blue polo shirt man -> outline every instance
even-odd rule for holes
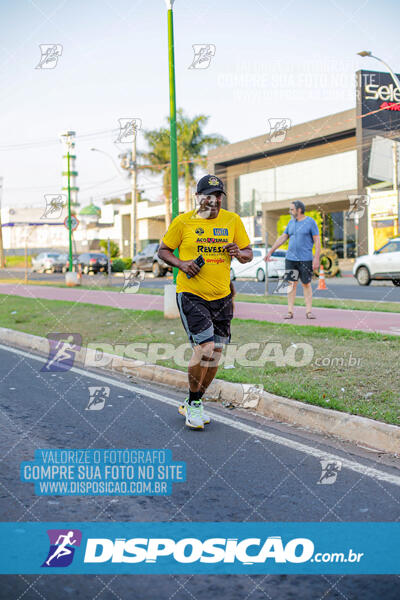
[[[283,317],[286,319],[292,319],[294,315],[294,303],[296,295],[298,280],[302,283],[304,296],[306,305],[306,318],[315,320],[315,316],[312,312],[312,294],[311,281],[313,272],[319,269],[320,254],[321,246],[318,226],[314,219],[305,215],[305,205],[300,201],[291,202],[289,211],[292,217],[285,229],[284,233],[279,237],[268,252],[265,258],[267,262],[271,261],[273,252],[289,239],[289,247],[286,255],[285,268],[287,279],[291,282],[288,293],[288,313]],[[313,250],[315,244],[315,253],[313,256]]]

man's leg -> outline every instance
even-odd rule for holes
[[[179,413],[186,417],[186,425],[194,429],[204,429],[204,425],[210,423],[210,417],[204,412],[201,400],[205,387],[205,382],[212,379],[208,374],[209,367],[214,364],[214,342],[210,341],[199,345],[194,346],[192,356],[189,362],[188,370],[189,390],[189,398],[186,399],[184,404],[179,407]],[[215,373],[217,368],[211,367]]]
[[[306,283],[308,284],[303,284],[303,292],[305,300],[306,308],[306,313],[307,313],[311,312],[312,308],[312,288],[311,283]]]
[[[189,362],[188,371],[189,391],[193,393],[198,393],[202,392],[202,387],[207,373],[209,369],[214,370],[214,377],[218,367],[210,367],[213,363],[213,357],[215,348],[213,340],[203,344],[194,346],[192,356]],[[199,399],[202,398],[200,394]]]
[[[202,382],[200,390],[203,395],[215,377],[218,369],[219,362],[221,358],[222,351],[222,347],[214,348],[212,359],[208,367]]]
[[[293,281],[289,283],[290,287],[290,291],[288,293],[288,312],[293,313],[294,311],[294,306],[296,295],[297,286],[298,282],[297,281]]]

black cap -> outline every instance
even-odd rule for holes
[[[197,193],[206,195],[211,194],[215,192],[221,192],[225,194],[224,189],[223,181],[214,175],[209,174],[204,176],[198,181],[197,186]]]

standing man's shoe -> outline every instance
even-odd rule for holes
[[[186,398],[183,405],[179,406],[179,412],[181,415],[186,417],[186,426],[193,428],[199,428],[203,429],[205,424],[209,424],[211,420],[209,415],[204,412],[204,408],[201,400],[195,401],[190,404],[189,405],[188,398]],[[201,418],[201,426],[199,426],[200,420]]]

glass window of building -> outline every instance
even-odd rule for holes
[[[345,152],[280,166],[239,176],[237,207],[242,216],[252,216],[262,209],[262,203],[268,203],[281,200],[299,198],[348,190],[357,189],[357,160],[356,149]]]

